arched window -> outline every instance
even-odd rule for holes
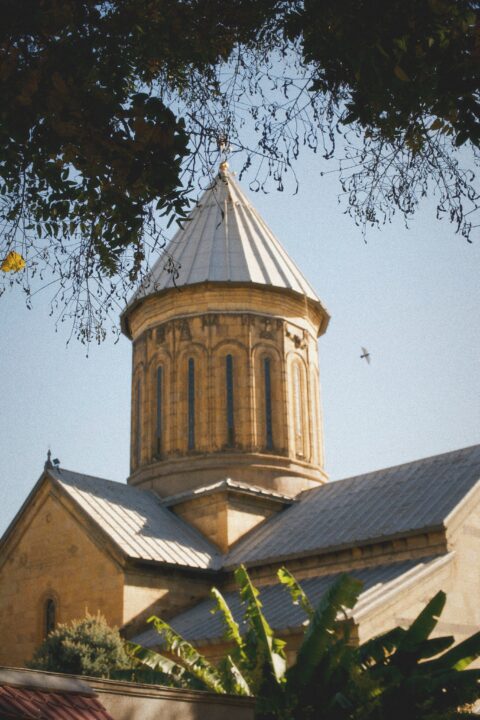
[[[195,447],[195,367],[193,358],[189,358],[188,363],[188,449],[192,451]]]
[[[302,434],[301,391],[300,369],[298,365],[299,364],[295,364],[293,370],[294,399],[295,425],[295,434],[297,438],[301,438]]]
[[[233,446],[235,440],[234,417],[234,401],[233,378],[233,358],[231,354],[226,356],[226,409],[227,431],[227,446]]]
[[[298,453],[303,453],[303,430],[302,407],[301,382],[300,368],[297,362],[293,367],[293,384],[294,406],[294,416],[295,442],[296,448]]]
[[[136,384],[135,421],[135,459],[136,467],[140,466],[141,458],[141,382],[139,378]]]
[[[45,638],[55,629],[56,623],[56,603],[53,598],[49,598],[45,601],[44,610],[44,620]]]
[[[157,457],[161,455],[163,443],[163,367],[159,366],[157,369],[156,378],[156,421],[155,436],[156,440],[155,444]]]
[[[264,359],[264,380],[265,402],[265,429],[266,433],[265,438],[267,449],[273,449],[273,435],[272,412],[271,381],[271,361],[268,357]]]

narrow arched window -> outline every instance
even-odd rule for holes
[[[56,623],[56,604],[54,598],[48,598],[45,603],[44,610],[44,620],[45,638],[55,629]]]
[[[294,404],[295,437],[297,441],[301,440],[303,435],[302,410],[301,387],[300,368],[298,364],[295,364],[293,368],[293,382]]]
[[[141,458],[141,389],[141,382],[138,378],[136,386],[136,402],[135,411],[136,415],[135,422],[135,459],[137,468],[140,464]]]
[[[234,419],[234,401],[233,378],[233,358],[230,354],[226,356],[226,409],[227,431],[227,443],[230,447],[234,445],[235,438]]]
[[[156,452],[157,456],[161,455],[163,443],[163,367],[159,366],[157,369],[156,380],[156,426],[155,430],[156,446]]]
[[[191,450],[195,448],[195,367],[193,358],[189,358],[188,363],[188,449]]]
[[[266,449],[273,449],[273,435],[272,412],[271,381],[271,362],[270,358],[264,358],[264,380],[265,402],[265,428],[266,434],[265,438],[266,442]]]

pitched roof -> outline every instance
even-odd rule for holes
[[[64,469],[48,469],[48,474],[129,558],[165,563],[193,568],[212,569],[219,565],[221,557],[217,549],[199,532],[161,505],[160,499],[152,492],[138,489],[132,486],[74,472]]]
[[[129,306],[146,296],[168,288],[202,282],[245,282],[272,286],[292,290],[320,302],[315,292],[240,188],[231,173],[224,169],[217,176],[211,186],[205,191],[183,226],[175,235],[164,252],[154,265],[148,280],[131,299]],[[179,274],[175,279],[170,269],[172,261]]]
[[[442,526],[448,516],[480,479],[480,445],[470,447],[339,481],[327,483],[312,490],[305,491],[297,502],[265,523],[238,543],[225,559],[225,567],[234,567],[242,563],[250,565],[331,550]]]
[[[350,574],[363,582],[363,590],[353,612],[354,618],[357,613],[365,612],[369,605],[377,602],[388,594],[403,589],[408,582],[415,582],[421,575],[433,572],[451,560],[454,554],[439,557],[411,560],[385,565],[354,570]],[[225,629],[220,613],[211,614],[215,604],[212,598],[201,602],[192,608],[178,615],[169,621],[173,628],[189,641],[199,645],[217,641],[223,637]],[[266,618],[272,628],[278,632],[299,629],[306,620],[305,613],[299,605],[294,605],[285,586],[281,584],[274,584],[260,588],[260,598]],[[314,606],[318,604],[322,596],[342,573],[336,573],[301,580],[300,584]],[[238,592],[233,591],[224,595],[236,621],[239,623],[241,632],[245,631],[244,609]],[[155,647],[161,643],[158,633],[151,627],[134,638],[134,642],[146,647]]]
[[[333,482],[305,492],[288,507],[270,518],[239,540],[227,555],[221,555],[218,549],[197,530],[168,509],[168,500],[162,500],[155,493],[132,486],[58,468],[48,469],[48,475],[110,539],[129,558],[204,570],[232,569],[242,563],[252,566],[269,562],[283,562],[289,558],[305,556],[443,527],[450,515],[476,486],[480,478],[480,445]],[[18,518],[29,504],[30,496],[4,535],[4,539],[11,533]],[[225,481],[222,485],[242,488],[242,484]]]

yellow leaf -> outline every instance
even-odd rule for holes
[[[14,251],[10,251],[5,258],[1,264],[0,269],[4,272],[17,272],[23,269],[26,264],[25,260],[22,255]]]
[[[394,68],[394,73],[398,79],[399,79],[403,82],[407,82],[410,80],[408,76],[402,68],[398,65],[397,64]]]

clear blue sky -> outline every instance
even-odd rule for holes
[[[332,319],[326,335],[320,341],[321,378],[327,470],[333,480],[480,442],[480,242],[470,245],[454,234],[451,224],[435,220],[433,205],[425,204],[407,231],[400,220],[368,235],[368,244],[337,202],[338,186],[334,177],[319,178],[318,158],[306,155],[297,165],[300,193],[250,194],[251,199],[331,311]],[[41,473],[48,446],[64,467],[120,481],[128,475],[131,353],[128,339],[91,347],[88,359],[84,347],[74,340],[66,347],[70,328],[64,324],[57,333],[48,312],[48,296],[36,295],[34,310],[28,311],[20,294],[13,291],[0,299],[2,329],[0,338],[1,400],[0,427],[0,479],[1,485],[0,532],[5,529]],[[371,366],[359,358],[361,344],[371,351]]]

